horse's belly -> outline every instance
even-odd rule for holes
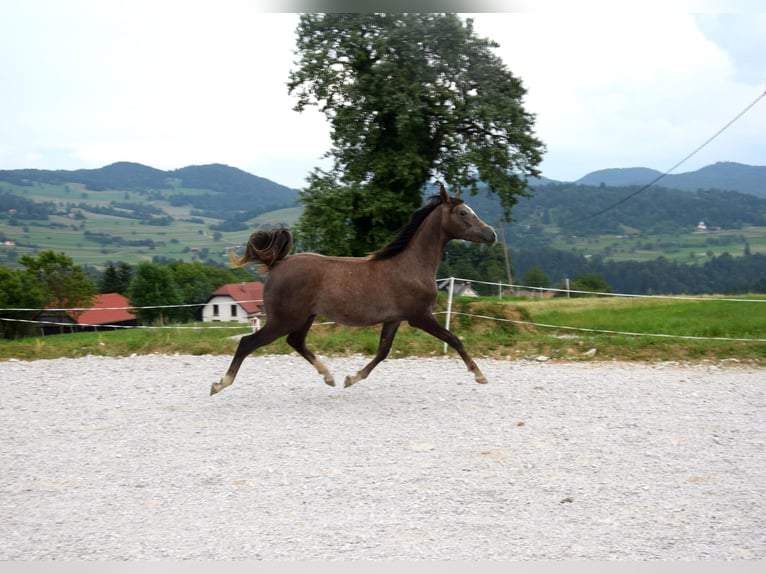
[[[376,301],[367,299],[363,297],[349,297],[330,301],[326,300],[316,308],[316,314],[330,321],[345,325],[359,327],[368,326],[392,320],[401,320],[401,309],[389,302]]]
[[[402,320],[397,314],[383,310],[366,309],[361,312],[357,312],[353,309],[347,308],[352,306],[347,304],[344,308],[337,308],[322,310],[318,310],[318,316],[332,322],[344,325],[358,327],[370,326],[376,324],[393,320]]]

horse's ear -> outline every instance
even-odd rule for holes
[[[447,192],[444,187],[443,183],[441,183],[440,186],[440,198],[443,203],[448,203],[449,201],[449,196]]]
[[[455,199],[460,199],[461,194],[461,190],[459,187],[456,191],[455,196],[454,194]]]

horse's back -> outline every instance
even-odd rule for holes
[[[292,299],[294,304],[296,299],[316,300],[324,294],[345,292],[360,282],[368,282],[370,270],[366,258],[334,257],[313,253],[298,253],[284,259],[270,271],[265,285],[264,296],[268,303],[268,298]]]
[[[357,326],[370,325],[398,318],[401,310],[399,300],[390,282],[390,275],[383,266],[366,258],[346,257],[334,257],[311,253],[299,253],[286,258],[273,268],[269,274],[264,291],[264,298],[267,313],[277,313],[281,315],[319,315],[329,320],[348,325]]]

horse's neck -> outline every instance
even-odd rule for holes
[[[399,256],[414,273],[422,273],[432,278],[437,272],[445,245],[448,241],[441,228],[441,210],[437,209],[425,220],[415,234],[407,247]]]

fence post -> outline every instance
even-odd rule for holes
[[[445,328],[449,331],[450,324],[452,306],[454,287],[454,276],[449,277],[449,283],[448,298],[447,309],[445,323]],[[446,354],[448,350],[448,346],[446,342],[443,345],[443,354]]]

